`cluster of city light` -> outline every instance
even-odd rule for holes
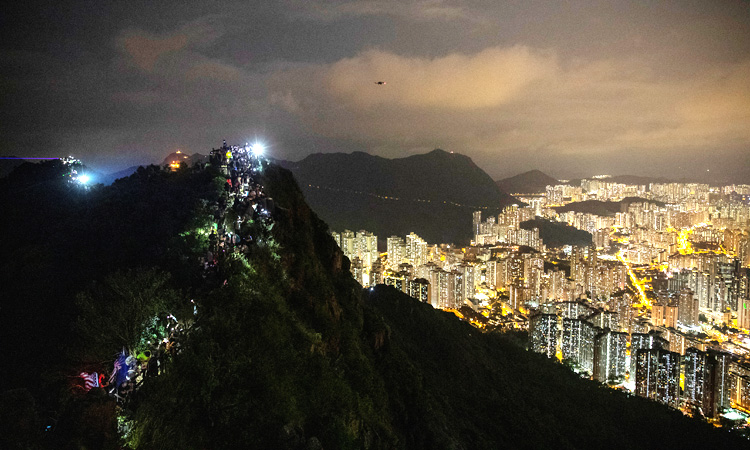
[[[635,274],[629,262],[624,258],[624,254],[625,250],[623,248],[617,255],[617,259],[623,264],[627,267],[628,274],[634,287],[635,287],[638,292],[641,301],[641,305],[646,307],[650,306],[650,301],[649,301],[645,291],[645,280],[639,280]]]
[[[680,254],[685,255],[693,253],[693,249],[689,240],[690,233],[692,232],[692,228],[687,228],[679,231],[678,240],[679,245],[678,250]]]

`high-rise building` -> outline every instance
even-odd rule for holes
[[[377,247],[377,238],[373,233],[363,230],[359,230],[354,236],[352,245],[354,254],[362,259],[363,267],[369,269],[375,260],[379,258]]]
[[[535,314],[530,317],[529,322],[529,328],[530,344],[532,351],[544,354],[550,358],[555,356],[557,348],[558,323],[556,314]]]
[[[548,277],[548,282],[546,298],[552,299],[560,301],[568,299],[568,281],[564,274],[566,272],[556,269],[547,272]]]
[[[370,270],[370,286],[374,286],[374,285],[383,283],[383,275],[385,269],[379,257],[378,259],[374,261]]]
[[[687,349],[684,358],[684,392],[683,397],[688,406],[695,408],[700,408],[701,413],[708,417],[713,417],[714,406],[714,390],[712,384],[714,376],[713,372],[715,368],[709,359],[706,353],[698,349],[692,347]]]
[[[589,373],[593,373],[594,357],[594,340],[595,330],[593,325],[588,321],[581,319],[574,319],[562,318],[562,325],[561,352],[564,360],[568,360],[572,363],[577,364],[583,372]]]
[[[742,298],[738,300],[737,313],[737,327],[745,329],[750,329],[750,300],[747,298]]]
[[[746,234],[738,239],[736,246],[736,251],[737,257],[742,267],[750,267],[750,237]]]
[[[558,305],[560,313],[563,318],[567,318],[576,319],[589,316],[593,312],[593,308],[589,304],[582,300],[577,300],[575,301],[564,301],[559,303]]]
[[[456,267],[457,272],[462,276],[461,290],[458,295],[462,303],[467,299],[475,297],[475,291],[477,284],[477,269],[475,265],[464,262]]]
[[[584,272],[583,249],[574,245],[571,252],[570,261],[570,276],[573,280],[578,281],[583,281],[585,270]]]
[[[607,328],[595,335],[594,342],[593,378],[601,382],[618,381],[625,377],[626,371],[626,355],[628,335],[622,332],[612,331]]]
[[[375,284],[370,278],[371,267],[379,261],[379,255],[377,249],[377,237],[371,233],[363,230],[358,231],[356,234],[350,230],[345,230],[341,233],[331,232],[332,236],[339,246],[344,254],[351,261],[350,268],[355,279],[364,286]]]
[[[498,284],[498,260],[492,259],[486,262],[486,269],[485,274],[486,284],[490,286],[490,288],[495,288],[499,287]]]
[[[699,307],[698,300],[694,295],[692,290],[685,288],[680,291],[678,302],[678,320],[683,326],[694,327],[699,324]]]
[[[728,353],[711,350],[709,350],[707,355],[715,361],[714,380],[713,384],[716,409],[719,413],[725,408],[731,407],[731,399],[732,381],[730,371],[730,367],[733,363],[732,356]]]
[[[415,298],[424,303],[431,303],[429,282],[423,278],[418,278],[407,281],[407,294],[412,297]]]
[[[610,310],[618,313],[618,321],[619,327],[616,328],[623,331],[631,332],[632,330],[631,323],[635,314],[632,305],[632,298],[629,293],[623,293],[621,295],[610,297],[608,304]]]
[[[430,266],[428,277],[430,292],[431,305],[435,308],[442,308],[440,303],[441,291],[440,287],[441,281],[443,277],[441,275],[444,271],[436,266]]]
[[[701,413],[707,417],[717,417],[726,408],[730,408],[732,399],[737,396],[736,389],[738,381],[736,377],[736,364],[728,353],[711,350],[704,352],[695,348],[688,348],[685,355],[685,375],[684,393],[685,401],[691,406],[700,408]]]
[[[400,263],[402,263],[406,256],[406,246],[404,240],[398,236],[392,236],[387,239],[387,265],[393,270],[397,270]]]
[[[350,262],[350,270],[355,280],[359,283],[364,286],[369,284],[369,271],[364,271],[362,260],[357,256],[353,256]],[[368,277],[365,280],[365,275]]]
[[[406,236],[405,243],[405,257],[413,266],[420,266],[426,263],[428,255],[427,252],[427,242],[414,233],[413,232]]]
[[[677,353],[658,348],[637,350],[635,355],[636,363],[636,370],[635,389],[636,395],[658,401],[674,408],[679,408],[680,368],[681,356]]]
[[[454,269],[449,274],[449,279],[450,299],[448,303],[448,308],[459,310],[464,304],[464,299],[463,294],[465,281],[463,273]]]
[[[338,239],[340,247],[346,256],[349,257],[356,254],[355,243],[355,233],[350,230],[344,230],[340,235],[339,239]]]
[[[619,326],[618,313],[614,311],[596,311],[587,318],[588,321],[592,323],[596,327],[603,329],[609,329],[615,331],[619,331]]]
[[[735,381],[735,385],[732,391],[733,395],[732,400],[735,405],[740,408],[746,410],[750,409],[750,365],[745,364],[736,363],[732,365],[732,377]]]
[[[544,298],[541,298],[542,276],[544,273],[544,259],[534,254],[523,254],[523,274],[524,286],[530,290],[529,294],[533,303],[537,305],[543,302]]]
[[[526,305],[531,300],[530,289],[524,286],[521,281],[513,281],[509,286],[509,304],[515,311]]]
[[[523,260],[518,254],[513,254],[508,258],[504,260],[504,282],[506,286],[518,282],[520,282],[523,277],[524,271],[524,267]]]
[[[677,321],[677,306],[670,304],[665,301],[652,305],[651,318],[651,322],[656,326],[663,326],[669,328],[675,328]]]
[[[480,229],[482,221],[481,218],[481,211],[475,211],[473,214],[473,234],[476,241],[476,236],[480,234]]]
[[[631,360],[630,375],[631,379],[635,376],[636,370],[636,358],[635,356],[638,350],[643,349],[651,349],[658,348],[669,349],[669,342],[658,333],[653,330],[647,333],[639,333],[637,332],[631,333],[631,347],[630,345]]]
[[[414,278],[415,276],[415,269],[413,265],[407,262],[399,264],[398,268],[398,272],[403,274],[409,279]]]
[[[429,295],[432,306],[439,309],[458,309],[464,304],[463,299],[458,296],[463,290],[463,275],[456,271],[449,272],[433,266],[427,275],[429,283],[430,289]],[[417,277],[423,277],[419,273]]]
[[[402,292],[407,293],[408,283],[408,278],[402,273],[392,273],[385,276],[383,281],[386,285],[395,287],[398,290]]]

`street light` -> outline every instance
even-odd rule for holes
[[[251,149],[253,153],[254,156],[258,157],[262,155],[264,151],[264,146],[261,144],[256,142],[252,147]]]

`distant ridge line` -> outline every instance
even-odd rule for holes
[[[1,160],[58,160],[62,158],[56,157],[0,157]]]
[[[441,203],[458,207],[474,209],[482,209],[487,210],[494,209],[501,210],[506,207],[496,206],[482,206],[466,205],[458,203],[452,201],[442,200],[418,199],[397,197],[365,192],[342,188],[337,188],[329,186],[324,186],[309,184],[306,185],[311,188],[333,191],[336,192],[345,192],[360,195],[364,195],[383,200],[396,201],[401,200],[425,203]]]

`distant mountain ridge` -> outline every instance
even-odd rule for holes
[[[395,159],[388,159],[362,152],[344,153],[312,154],[298,162],[278,161],[292,171],[297,179],[309,204],[334,230],[349,229],[355,230],[366,229],[383,238],[393,235],[402,236],[414,231],[429,242],[468,243],[471,237],[471,213],[480,208],[488,213],[496,214],[506,206],[520,202],[498,188],[492,179],[467,156],[438,149],[428,153]]]
[[[553,207],[559,213],[572,211],[597,215],[604,216],[612,216],[619,212],[623,212],[627,211],[628,207],[631,203],[652,203],[662,207],[666,205],[662,202],[638,197],[627,197],[618,202],[610,201],[589,200],[578,202],[569,203],[563,206]]]
[[[111,184],[118,179],[127,177],[133,174],[140,166],[132,166],[125,169],[116,172],[100,175],[96,181],[106,185],[110,185]]]
[[[547,185],[556,185],[561,183],[558,180],[536,169],[517,175],[496,181],[497,185],[502,191],[515,194],[523,193],[526,194],[533,194],[544,193]]]

